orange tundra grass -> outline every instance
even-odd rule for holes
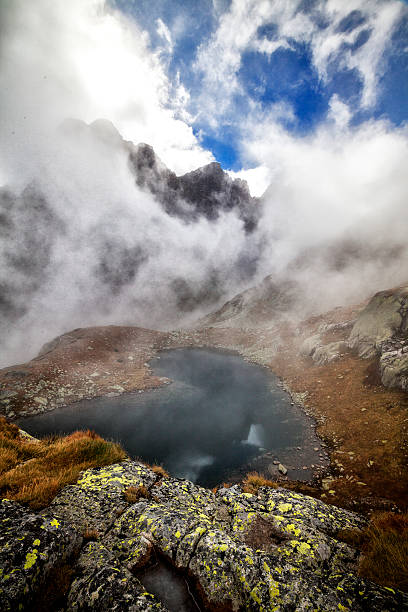
[[[18,428],[13,424],[8,423],[4,418],[0,417],[0,495],[4,498],[12,499],[28,505],[33,509],[39,509],[48,505],[63,486],[76,482],[81,471],[90,468],[103,466],[122,461],[126,458],[126,453],[118,444],[106,441],[92,431],[78,431],[65,437],[56,437],[46,438],[38,441],[28,440],[20,436]]]

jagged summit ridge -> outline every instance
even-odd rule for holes
[[[128,156],[130,169],[134,175],[137,185],[153,194],[169,215],[181,217],[186,221],[193,222],[202,216],[210,220],[216,220],[221,212],[235,210],[244,223],[246,231],[250,232],[255,228],[259,217],[259,200],[251,196],[246,180],[232,179],[222,168],[218,162],[213,162],[180,176],[169,170],[156,154],[152,146],[145,143],[134,144],[133,142],[124,140],[113,123],[106,119],[98,119],[89,124],[77,119],[68,119],[61,125],[61,131],[70,138],[87,137],[97,139],[110,146],[123,148]]]

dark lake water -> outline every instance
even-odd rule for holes
[[[229,475],[247,466],[263,455],[262,465],[277,458],[288,467],[288,476],[305,479],[311,476],[311,462],[318,463],[319,457],[315,447],[320,445],[311,428],[311,422],[298,407],[291,405],[291,400],[270,371],[245,361],[240,356],[219,351],[203,349],[175,349],[161,352],[150,364],[155,375],[171,378],[173,382],[161,388],[141,393],[130,393],[115,397],[104,397],[87,400],[45,414],[24,419],[18,424],[30,433],[37,436],[53,433],[68,433],[78,429],[92,429],[104,437],[120,442],[131,457],[138,457],[150,463],[160,463],[174,476],[187,478],[206,486],[213,486],[228,479]]]

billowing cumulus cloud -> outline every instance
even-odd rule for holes
[[[286,58],[293,54],[305,53],[305,47],[310,55],[310,70],[314,68],[317,77],[327,86],[329,91],[342,81],[343,91],[351,87],[351,81],[360,81],[361,87],[358,96],[357,106],[363,108],[372,107],[376,101],[379,80],[386,69],[383,56],[389,45],[393,31],[406,12],[406,7],[398,0],[374,0],[367,2],[360,0],[318,0],[311,2],[287,2],[283,0],[233,0],[230,9],[222,15],[217,29],[209,40],[199,47],[195,68],[202,73],[204,86],[200,102],[208,112],[208,124],[215,126],[227,111],[232,112],[237,95],[247,95],[252,102],[254,114],[259,113],[259,95],[242,76],[247,54],[256,53],[264,56],[270,61],[277,52],[287,52],[282,70],[291,69]],[[283,75],[277,71],[269,77],[268,71],[275,71],[270,63],[262,76],[273,93],[274,87],[273,79],[281,79]]]
[[[201,147],[194,135],[191,127],[179,116],[184,112],[186,91],[170,82],[160,61],[160,56],[148,50],[148,34],[140,30],[136,23],[108,6],[104,0],[73,0],[67,3],[60,0],[39,0],[34,3],[28,3],[21,0],[5,0],[1,6],[1,72],[0,77],[1,113],[0,134],[4,150],[15,150],[16,157],[26,150],[35,156],[35,147],[44,133],[67,117],[76,117],[90,122],[100,117],[108,117],[126,138],[135,142],[146,142],[152,145],[167,164],[179,173],[191,170],[212,160],[212,155]],[[167,33],[163,22],[159,28],[163,36]]]
[[[313,135],[301,139],[287,133],[277,124],[252,125],[247,145],[249,155],[268,167],[270,174],[270,185],[264,196],[263,216],[259,227],[265,238],[262,268],[265,274],[273,273],[279,277],[291,276],[304,285],[314,308],[332,307],[346,301],[363,299],[372,291],[407,281],[408,264],[406,199],[408,191],[406,164],[408,153],[408,127],[393,128],[386,122],[370,121],[356,128],[345,128],[343,123],[327,122]]]
[[[149,32],[128,3],[98,0],[38,0],[34,3],[4,0],[0,16],[0,203],[1,207],[0,300],[3,364],[32,356],[43,342],[75,327],[99,324],[130,324],[159,328],[183,326],[266,275],[297,281],[302,289],[304,313],[363,298],[370,292],[406,280],[408,221],[406,215],[408,134],[406,126],[377,111],[386,67],[385,57],[407,9],[397,0],[304,1],[300,2],[243,0],[207,2],[202,10],[183,13],[183,3],[137,3],[149,13]],[[202,211],[192,205],[191,186],[200,183],[196,174],[181,184],[146,148],[143,155],[127,141],[149,143],[168,167],[179,175],[213,161],[219,153],[236,161],[231,176],[246,179],[260,201],[251,201],[242,182],[232,185],[211,165],[207,182],[224,185],[212,204],[201,202]],[[230,207],[238,191],[243,200]],[[200,29],[195,13],[207,24]],[[114,123],[97,121],[102,116]]]

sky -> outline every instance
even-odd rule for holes
[[[2,0],[4,44],[12,31],[23,36],[19,43],[16,35],[13,50],[21,56],[8,62],[11,71],[15,62],[25,62],[24,71],[35,70],[14,94],[20,97],[25,89],[35,94],[24,110],[26,116],[32,114],[44,99],[56,97],[55,122],[67,113],[89,121],[107,115],[125,137],[136,142],[145,141],[152,145],[166,164],[180,174],[214,160],[248,180],[253,195],[260,195],[269,184],[272,170],[270,162],[255,153],[253,133],[267,132],[272,125],[300,143],[336,123],[338,130],[356,130],[370,122],[386,122],[390,129],[402,127],[408,118],[408,5],[401,0],[231,0],[75,0],[69,3],[45,0],[28,3],[17,0]],[[33,57],[23,57],[23,45],[27,48],[36,41]],[[35,67],[42,63],[42,74],[36,74]]]
[[[399,127],[408,117],[408,7],[398,0],[305,0],[289,2],[282,0],[189,1],[157,2],[115,0],[115,6],[135,20],[149,35],[149,47],[161,57],[171,84],[185,89],[187,93],[185,108],[190,115],[189,122],[203,147],[209,150],[223,167],[238,171],[254,163],[242,142],[246,137],[245,128],[249,117],[252,123],[261,123],[272,118],[289,133],[298,137],[310,135],[335,114],[345,124],[357,126],[369,120],[384,119]]]
[[[292,278],[303,287],[309,313],[363,300],[375,291],[408,281],[407,161],[408,157],[408,4],[400,0],[35,0],[0,0],[0,332],[4,362],[14,361],[63,331],[94,324],[133,324],[163,329],[183,325],[176,288],[185,286],[198,303],[209,287],[218,289],[219,305],[271,273],[275,279]],[[66,118],[75,118],[90,124],[101,117],[111,121],[125,140],[150,144],[166,166],[180,175],[217,160],[233,177],[246,178],[253,196],[260,196],[258,228],[249,236],[233,209],[212,221],[201,218],[191,225],[165,213],[154,198],[136,185],[125,154],[110,142],[96,140],[88,134],[78,141],[67,139],[59,127]],[[120,274],[124,262],[129,273],[118,294],[110,293],[99,273],[108,263],[111,274]],[[18,325],[1,321],[1,311],[11,298]],[[253,276],[243,280],[242,270],[252,261]],[[217,305],[208,306],[190,315],[190,322]],[[2,187],[13,195],[2,199]]]

